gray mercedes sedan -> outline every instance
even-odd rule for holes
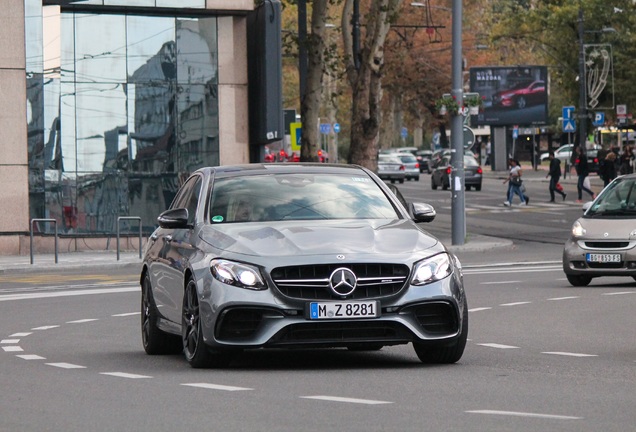
[[[395,186],[387,185],[368,169],[351,165],[287,163],[212,167],[197,170],[185,181],[168,210],[158,217],[159,226],[148,239],[141,274],[141,331],[144,350],[151,355],[183,352],[191,367],[226,367],[238,352],[266,348],[307,348],[340,347],[352,350],[378,350],[385,346],[412,343],[418,358],[425,363],[455,363],[463,356],[468,332],[468,313],[460,261],[419,224],[432,221],[436,211],[425,203],[407,204]]]

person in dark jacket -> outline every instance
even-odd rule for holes
[[[616,178],[617,174],[615,161],[617,157],[615,153],[610,151],[607,154],[599,167],[599,175],[604,182],[604,186],[607,186],[612,180]]]
[[[576,156],[574,162],[575,168],[578,178],[577,186],[578,196],[577,202],[582,202],[582,192],[584,191],[588,193],[592,196],[592,200],[593,199],[597,198],[594,192],[586,186],[586,179],[589,174],[589,169],[586,155],[582,151],[580,146],[576,146],[575,149]]]
[[[561,174],[560,160],[556,158],[554,152],[550,150],[549,154],[549,158],[550,162],[549,171],[545,178],[550,177],[549,190],[551,198],[549,202],[555,202],[555,192],[561,195],[564,201],[567,195],[561,190],[557,188]]]

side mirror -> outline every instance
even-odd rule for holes
[[[188,210],[184,208],[177,208],[164,211],[159,216],[157,220],[160,227],[164,228],[175,229],[183,229],[188,228]]]
[[[416,203],[411,203],[411,211],[413,215],[414,222],[430,222],[434,220],[436,216],[436,212],[434,208],[430,205],[425,203]]]

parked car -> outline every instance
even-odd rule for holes
[[[405,167],[405,176],[406,180],[414,180],[419,181],[420,177],[420,170],[419,163],[414,155],[409,152],[402,152],[398,153],[395,153],[394,156],[401,160]]]
[[[201,168],[192,174],[179,190],[169,209],[158,217],[159,226],[149,238],[141,268],[141,330],[143,347],[148,355],[183,353],[188,363],[194,368],[226,366],[240,351],[273,348],[317,348],[344,347],[354,350],[377,350],[385,346],[411,343],[422,363],[455,363],[463,356],[468,332],[468,310],[460,263],[442,244],[419,227],[418,223],[433,221],[436,212],[430,205],[412,202],[407,210],[392,190],[372,172],[356,165],[296,164],[260,164]]]
[[[477,191],[480,191],[482,187],[482,183],[483,171],[479,163],[475,157],[471,155],[464,155],[464,183],[466,191],[473,188]],[[440,164],[433,169],[431,176],[431,186],[433,190],[437,190],[440,186],[443,190],[447,190],[450,186],[450,180],[452,171],[451,160],[450,156],[444,156]]]
[[[406,168],[400,159],[392,154],[380,153],[378,157],[378,170],[377,175],[383,180],[390,180],[392,184],[396,181],[403,183],[406,177]]]
[[[494,94],[492,100],[493,107],[512,107],[520,109],[526,108],[528,106],[544,103],[547,101],[547,96],[545,82],[540,80],[520,83],[509,89],[503,90]]]
[[[599,163],[598,150],[594,149],[588,149],[586,153],[586,155],[588,163],[588,169],[590,173],[597,173],[599,169]]]
[[[571,234],[564,247],[563,256],[563,269],[569,282],[574,286],[587,286],[593,278],[604,276],[622,276],[631,277],[636,281],[636,173],[616,178],[601,192],[595,200],[584,205],[585,214],[573,223]]]
[[[574,144],[567,144],[560,147],[554,151],[555,155],[555,158],[559,159],[562,163],[562,166],[565,162],[569,163],[574,146]],[[549,152],[545,152],[540,155],[540,161],[544,161],[549,159]]]
[[[426,172],[430,174],[431,172],[431,168],[430,164],[433,153],[431,150],[418,150],[415,154],[416,159],[418,160],[420,173]]]

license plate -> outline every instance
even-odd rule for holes
[[[379,316],[378,305],[378,301],[369,301],[365,302],[312,302],[309,307],[310,319],[339,319],[362,318],[374,318]]]
[[[621,262],[621,254],[603,254],[587,253],[586,256],[586,262],[607,263],[617,263]]]

